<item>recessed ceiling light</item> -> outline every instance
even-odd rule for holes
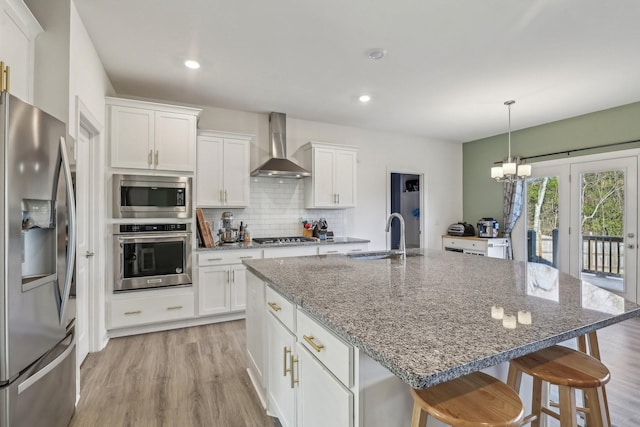
[[[194,60],[188,60],[184,62],[185,66],[192,69],[196,69],[200,68],[200,63]]]
[[[371,99],[372,98],[368,95],[362,95],[359,97],[359,101],[363,103],[366,103],[370,101]]]
[[[376,60],[382,59],[385,55],[386,54],[386,50],[380,48],[377,48],[369,50],[367,54],[369,59]]]

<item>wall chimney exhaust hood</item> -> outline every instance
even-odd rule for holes
[[[279,178],[299,178],[311,176],[310,172],[299,166],[286,158],[286,114],[271,112],[269,118],[270,159],[252,172],[250,176],[259,176]]]

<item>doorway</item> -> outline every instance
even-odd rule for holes
[[[396,212],[401,214],[405,223],[405,236],[406,248],[417,248],[421,247],[421,180],[420,174],[402,173],[396,173],[392,172],[390,175],[390,210],[388,214]],[[391,249],[398,249],[400,244],[400,228],[397,220],[393,220],[391,227]]]

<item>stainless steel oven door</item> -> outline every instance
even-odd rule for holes
[[[151,288],[184,285],[192,284],[191,273],[191,233],[136,234],[114,234],[114,292]]]
[[[148,176],[114,174],[113,179],[113,218],[191,218],[192,177]]]

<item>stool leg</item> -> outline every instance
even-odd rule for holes
[[[606,412],[603,391],[603,387],[596,388],[584,389],[585,396],[588,396],[588,401],[590,402],[589,411],[587,415],[588,425],[590,427],[610,427],[610,424],[606,418]]]
[[[531,413],[537,417],[531,422],[531,427],[538,427],[540,426],[542,411],[541,412],[542,404],[542,380],[533,377],[532,400],[532,409]]]
[[[559,386],[559,395],[560,417],[560,423],[561,427],[577,427],[577,419],[575,391],[573,388],[565,386]]]
[[[419,405],[414,403],[412,418],[411,427],[426,427],[427,419],[427,415],[422,409]]]
[[[521,385],[522,373],[519,369],[517,369],[512,365],[510,364],[508,373],[507,384],[512,388],[518,393],[519,393]]]
[[[588,334],[589,345],[591,352],[591,356],[592,356],[601,361],[599,346],[596,330]],[[605,386],[602,386],[602,392],[607,423],[607,425],[611,426],[611,421],[608,403],[607,397],[606,390]]]

